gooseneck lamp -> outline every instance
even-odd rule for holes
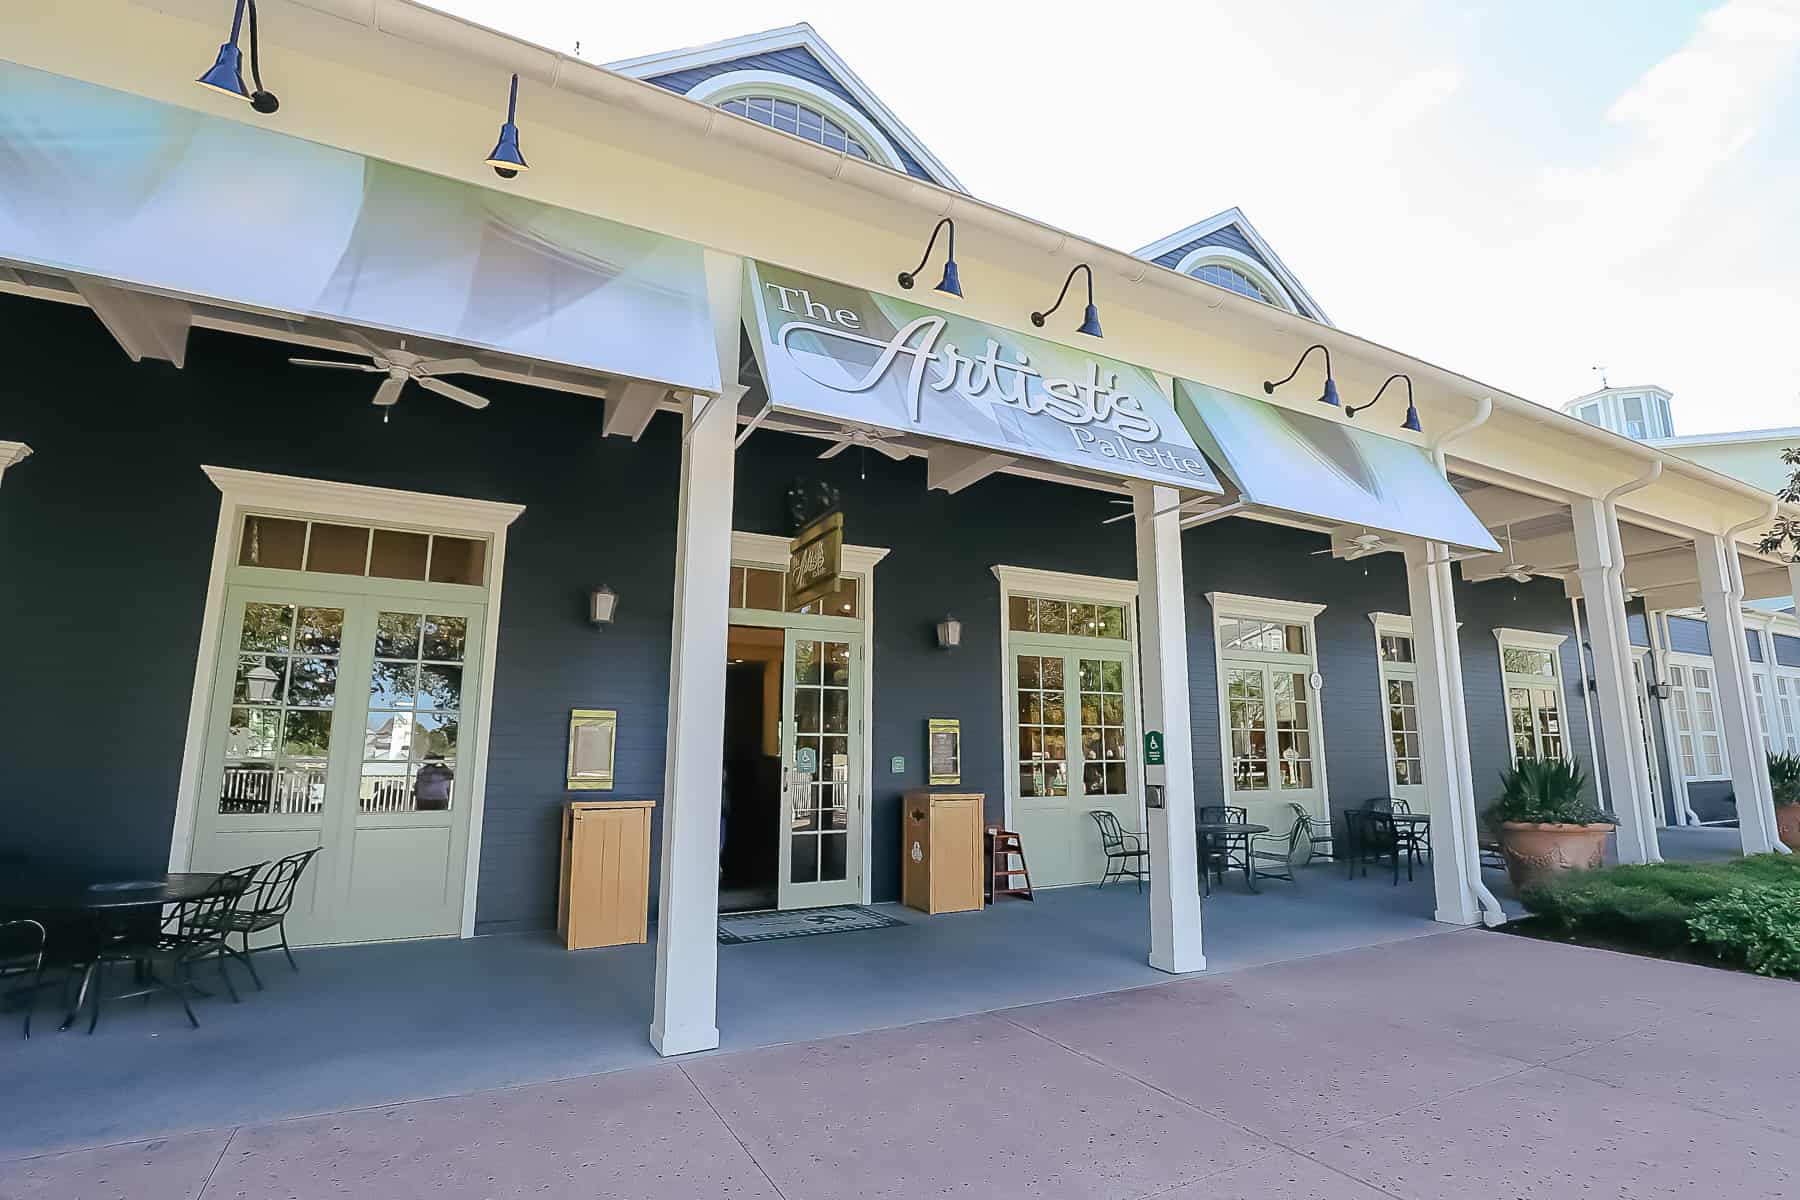
[[[1102,334],[1095,303],[1093,297],[1093,278],[1091,267],[1083,262],[1071,269],[1055,302],[1049,309],[1041,312],[1035,311],[1030,314],[1032,325],[1043,328],[1049,315],[1055,313],[1065,298],[1076,272],[1087,272],[1087,301],[1084,319],[1076,331],[1100,339]]]
[[[1422,432],[1421,422],[1414,402],[1412,381],[1407,373],[1395,373],[1388,378],[1370,401],[1360,406],[1349,406],[1345,408],[1345,416],[1355,417],[1358,412],[1368,409],[1378,402],[1389,386],[1397,380],[1404,381],[1408,398],[1408,409],[1401,428],[1414,432]]]
[[[264,114],[274,113],[280,107],[278,98],[263,87],[260,75],[260,64],[257,9],[255,0],[237,0],[229,40],[221,45],[215,63],[196,82],[202,86],[232,97],[249,101],[255,111]],[[249,37],[252,77],[256,86],[254,92],[246,87],[242,75],[242,58],[238,43],[247,9],[249,17]]]
[[[501,128],[498,141],[494,149],[485,161],[502,179],[511,179],[529,168],[520,151],[516,117],[519,77],[515,72],[511,78],[508,115]]]
[[[944,216],[935,226],[925,252],[916,268],[910,272],[903,271],[898,276],[899,286],[909,290],[914,286],[918,272],[922,270],[929,259],[939,233],[947,230],[947,246],[945,266],[941,281],[936,285],[935,290],[959,298],[963,297],[954,250],[955,233],[953,219]]]
[[[1323,391],[1318,402],[1334,406],[1340,406],[1340,398],[1332,371],[1329,349],[1322,344],[1314,344],[1304,351],[1287,376],[1277,381],[1264,381],[1263,388],[1266,394],[1273,394],[1275,390],[1294,379],[1312,352],[1318,351],[1324,356],[1326,377]]]

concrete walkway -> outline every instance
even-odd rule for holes
[[[840,1200],[857,1197],[1165,1197],[1176,1200],[1420,1197],[1789,1197],[1800,1193],[1800,1094],[1790,1046],[1797,985],[1466,930],[1123,992],[525,1086],[0,1162],[0,1196],[8,1200],[243,1198],[729,1197]]]

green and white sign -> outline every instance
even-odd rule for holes
[[[756,351],[773,410],[895,433],[912,434],[1199,492],[1221,493],[1221,486],[1155,375],[1139,367],[906,301],[754,261],[746,267],[746,314],[754,314]]]
[[[1156,730],[1149,730],[1144,733],[1144,761],[1147,766],[1164,766],[1164,743],[1163,734]]]

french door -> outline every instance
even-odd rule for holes
[[[866,803],[861,791],[864,739],[861,724],[863,686],[861,636],[788,628],[785,632],[781,737],[783,774],[779,852],[778,908],[787,909],[859,902],[862,894],[862,844],[866,823]]]
[[[429,595],[429,587],[388,595],[365,591],[241,585],[228,590],[192,862],[196,870],[223,870],[322,846],[296,897],[288,936],[301,944],[451,935],[460,931],[469,821],[469,783],[461,766],[475,754],[462,734],[478,693],[483,606]]]
[[[1229,804],[1244,808],[1249,821],[1283,831],[1294,823],[1289,803],[1297,803],[1316,817],[1326,816],[1317,763],[1317,698],[1309,683],[1310,665],[1287,665],[1225,659],[1222,665],[1230,750]]]
[[[1138,735],[1129,649],[1086,647],[1078,648],[1013,636],[1012,683],[1016,706],[1015,742],[1020,785],[1011,819],[1026,848],[1035,886],[1051,886],[1098,881],[1105,867],[1096,824],[1088,814],[1095,810],[1111,811],[1127,830],[1141,829],[1135,755],[1128,753]]]

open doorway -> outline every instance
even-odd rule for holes
[[[778,901],[779,838],[784,637],[782,629],[735,625],[729,628],[726,671],[719,910],[737,912],[776,908]]]

